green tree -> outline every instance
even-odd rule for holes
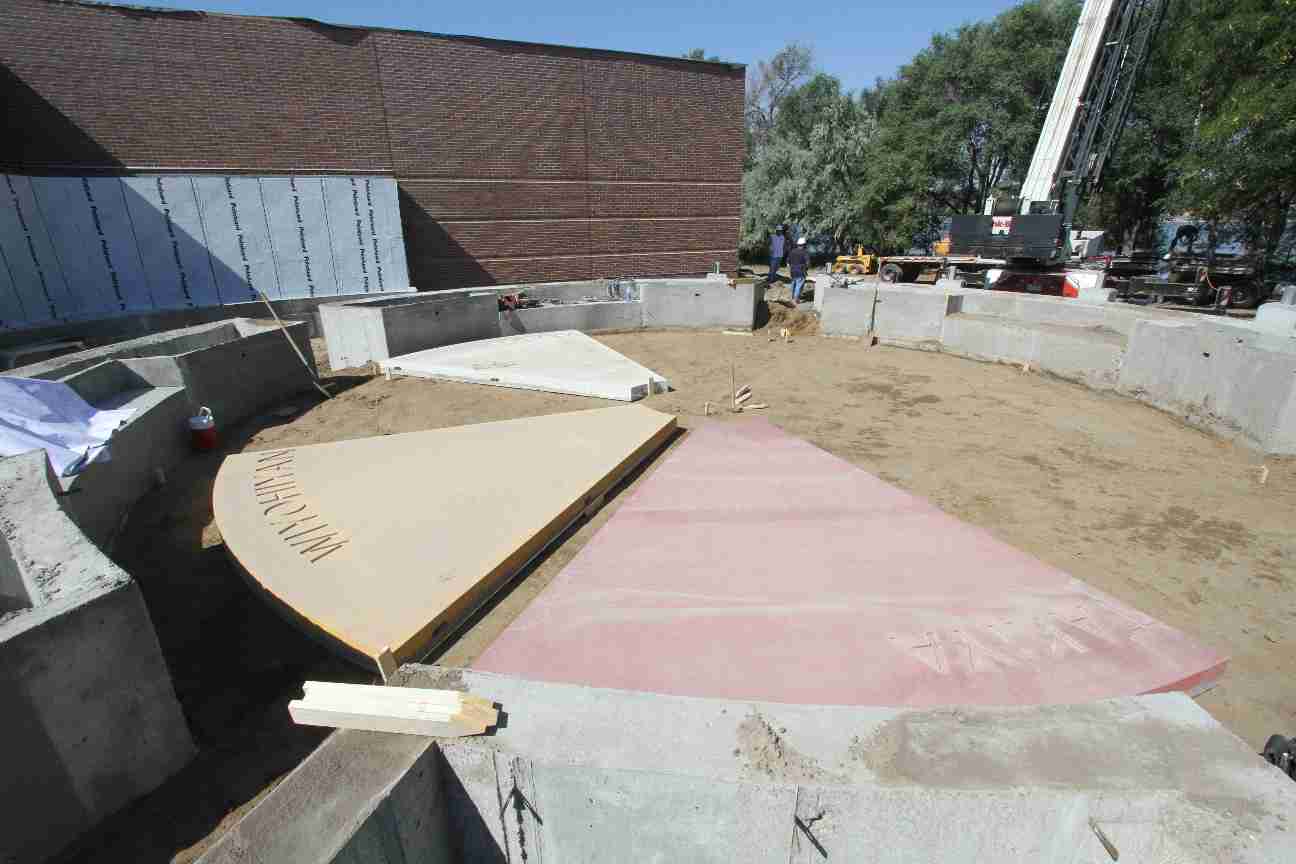
[[[798,88],[809,78],[813,65],[813,54],[808,46],[794,42],[784,47],[768,61],[759,61],[748,73],[745,110],[748,135],[748,154],[765,145],[774,128],[777,116],[784,99]]]
[[[1296,0],[1181,0],[1177,22],[1170,35],[1173,61],[1197,107],[1195,132],[1183,155],[1175,160],[1177,182],[1171,199],[1173,204],[1213,223],[1228,221],[1244,225],[1249,240],[1275,259],[1291,253],[1282,246],[1296,203]]]
[[[774,132],[808,146],[814,126],[841,101],[842,95],[839,79],[819,72],[803,85],[787,94],[781,102],[774,124]]]
[[[908,246],[916,238],[927,238],[947,214],[978,212],[986,196],[1018,186],[1033,152],[1079,12],[1078,0],[1030,0],[989,21],[966,25],[950,34],[940,34],[892,79],[864,98],[877,109],[879,129],[870,151],[870,188],[865,198],[888,226],[878,234],[886,251]]]
[[[772,227],[783,222],[795,223],[810,235],[829,234],[840,245],[862,238],[872,229],[862,198],[868,166],[867,149],[875,129],[874,118],[841,89],[836,79],[821,75],[786,97],[785,106],[795,103],[816,106],[794,122],[778,123],[763,147],[754,155],[750,169],[744,175],[744,204],[740,246],[746,255],[757,255],[765,247]]]
[[[681,55],[683,59],[713,62],[721,62],[721,58],[716,55],[707,55],[704,48],[694,48]]]

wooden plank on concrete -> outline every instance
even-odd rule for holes
[[[303,699],[289,702],[289,712],[297,724],[445,737],[458,737],[481,734],[498,722],[498,712],[490,701],[480,697],[455,691],[317,682],[305,682]]]

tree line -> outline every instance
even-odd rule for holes
[[[747,142],[740,246],[745,255],[759,256],[774,225],[793,221],[808,233],[827,236],[842,250],[858,243],[888,254],[931,243],[948,215],[980,212],[986,196],[1018,194],[1079,15],[1081,0],[1028,0],[996,17],[939,34],[894,76],[854,93],[844,91],[838,78],[816,68],[811,48],[795,43],[749,69],[746,109]],[[1159,224],[1170,215],[1185,215],[1236,233],[1278,267],[1292,265],[1296,199],[1296,0],[1173,0],[1147,60],[1121,140],[1100,189],[1088,196],[1076,226],[1106,230],[1110,244],[1127,250],[1157,248]]]

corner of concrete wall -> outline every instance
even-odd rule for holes
[[[158,785],[187,762],[195,752],[138,585],[89,541],[62,509],[42,450],[0,460],[0,525],[4,525],[5,543],[31,596],[31,607],[12,612],[0,622],[0,696],[5,734],[0,745],[0,801],[0,860],[42,861],[103,818]]]
[[[383,356],[373,356],[371,360],[382,360],[436,347],[501,336],[498,300],[494,292],[465,292],[449,297],[429,295],[417,302],[384,308],[381,313],[381,323],[386,350]]]
[[[284,399],[310,389],[316,370],[309,339],[309,326],[304,322],[285,322],[288,334],[298,349],[293,351],[278,326],[267,327],[258,332],[216,345],[177,355],[176,360],[184,380],[190,406],[194,411],[203,406],[211,408],[218,424],[232,424],[273,406]]]
[[[336,731],[199,859],[198,864],[234,864],[249,861],[291,861],[306,864],[407,864],[411,862],[445,863],[458,860],[453,850],[457,844],[447,829],[446,801],[437,744],[427,737],[356,731]]]

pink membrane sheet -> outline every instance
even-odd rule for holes
[[[681,695],[800,703],[904,706],[1049,704],[1206,687],[1222,674],[1227,659],[1199,642],[913,496],[755,417],[707,423],[689,432],[562,572],[473,665],[477,669],[543,680]]]

